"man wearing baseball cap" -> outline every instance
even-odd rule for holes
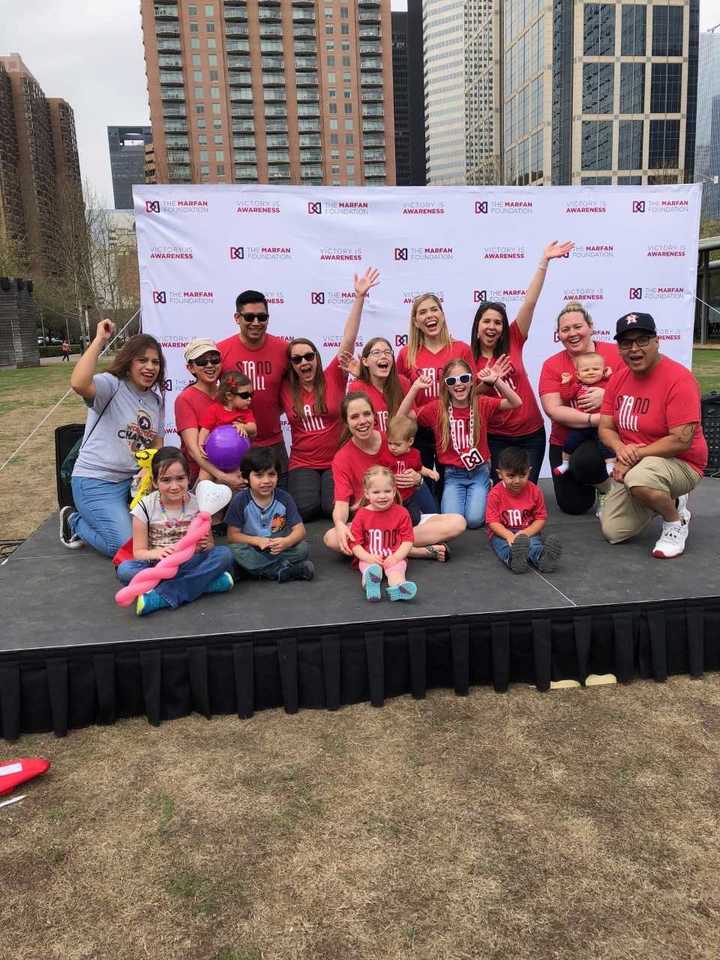
[[[707,463],[708,451],[701,424],[701,396],[698,382],[685,367],[660,353],[655,321],[649,313],[629,313],[618,319],[615,336],[624,366],[612,378],[605,391],[599,427],[599,440],[615,452],[617,460],[600,518],[603,534],[610,543],[619,543],[639,534],[657,513],[663,518],[662,532],[652,551],[654,558],[674,558],[684,553],[691,515],[687,507],[688,494],[700,481]]]
[[[221,357],[219,348],[213,339],[199,338],[189,342],[184,352],[188,372],[195,378],[177,397],[175,403],[175,420],[177,432],[181,439],[181,448],[188,461],[192,483],[197,477],[200,466],[207,470],[216,481],[229,485],[234,491],[244,488],[244,482],[239,472],[228,474],[221,471],[203,457],[198,441],[200,425],[204,414],[213,402],[217,391],[217,383],[220,373]]]

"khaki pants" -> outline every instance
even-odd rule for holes
[[[655,515],[654,511],[645,506],[632,496],[632,487],[646,487],[664,492],[673,498],[689,493],[699,483],[701,476],[686,462],[675,458],[645,457],[625,474],[624,483],[612,481],[610,490],[606,497],[601,514],[602,533],[610,543],[620,543],[640,533]]]

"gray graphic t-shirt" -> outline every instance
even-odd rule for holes
[[[73,472],[75,476],[118,482],[132,477],[138,469],[133,452],[152,447],[156,435],[163,436],[164,419],[161,401],[158,395],[150,390],[141,390],[126,380],[120,380],[109,372],[93,376],[96,392],[94,400],[90,403],[82,445]],[[102,412],[99,424],[93,428]]]

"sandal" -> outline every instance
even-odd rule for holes
[[[449,562],[451,558],[451,552],[446,542],[441,544],[445,549],[445,555],[444,560],[434,545],[428,545],[424,547],[432,560],[439,562]]]

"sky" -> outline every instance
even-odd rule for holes
[[[19,53],[47,96],[65,98],[74,109],[82,174],[102,206],[112,206],[112,192],[106,126],[148,124],[149,118],[139,7],[139,0],[0,0],[0,55],[12,52]],[[720,0],[701,0],[701,31],[720,21]],[[392,9],[406,9],[406,2],[392,0]]]

